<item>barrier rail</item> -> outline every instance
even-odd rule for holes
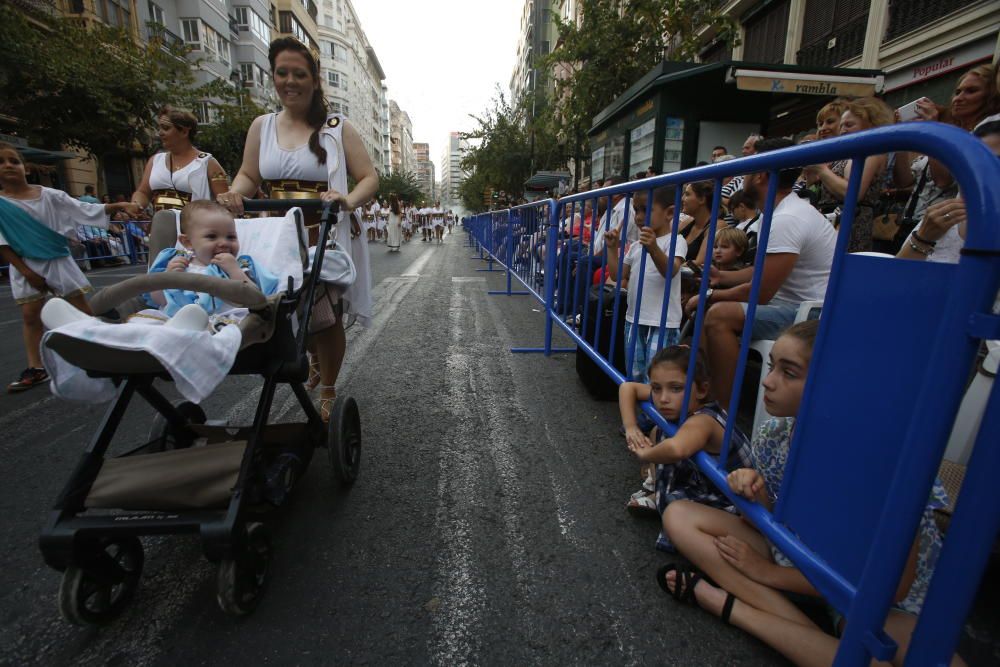
[[[612,207],[601,210],[602,200],[624,195],[628,204],[637,192],[646,192],[645,225],[649,224],[654,188],[703,180],[714,181],[713,207],[704,242],[713,248],[719,212],[719,195],[724,177],[765,172],[769,177],[732,394],[720,398],[729,413],[721,455],[696,454],[696,464],[847,619],[835,665],[857,665],[894,656],[897,646],[882,629],[936,475],[980,340],[1000,338],[1000,318],[990,311],[1000,288],[1000,162],[980,141],[955,128],[934,123],[903,124],[610,187],[551,201],[543,267],[546,328],[556,325],[619,384],[630,374],[637,336],[628,335],[625,369],[614,367],[614,342],[605,353],[598,348],[600,319],[591,328],[589,308],[580,309],[582,287],[589,286],[592,268],[608,264],[608,251],[594,240],[610,226]],[[758,301],[780,170],[840,160],[849,159],[852,165],[817,341],[777,504],[772,512],[729,492],[724,466],[733,435]],[[941,160],[959,183],[968,215],[965,247],[959,264],[915,262],[847,254],[865,157],[912,149]],[[1000,462],[1000,391],[994,386],[969,464],[963,487],[906,659],[906,665],[937,665],[949,662],[1000,526],[1000,505],[990,477]],[[505,231],[509,250],[515,237],[511,209],[471,217],[466,225],[480,258],[497,263],[540,298],[498,241]],[[701,276],[691,344],[695,356],[703,338],[709,270]],[[892,350],[876,346],[870,333],[900,329],[927,334],[891,338]],[[668,301],[676,276],[667,271],[658,337],[663,344]],[[678,187],[667,265],[674,266],[681,198]],[[612,327],[616,327],[623,294],[620,269],[614,284]],[[677,430],[647,403],[642,408],[668,435]],[[591,243],[586,243],[587,215],[575,215],[591,203]],[[686,379],[684,406],[688,405],[694,364]],[[551,353],[551,333],[547,330],[545,347],[530,350]],[[636,289],[636,314],[640,310],[644,281]],[[645,276],[646,251],[639,258],[639,276]],[[900,400],[885,401],[887,392],[898,400],[900,389],[911,392]],[[616,260],[620,268],[625,255],[623,242]]]

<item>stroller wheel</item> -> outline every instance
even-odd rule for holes
[[[356,401],[349,397],[340,397],[335,401],[330,414],[328,438],[328,452],[333,471],[338,480],[347,485],[353,484],[358,477],[361,457],[361,426],[359,410]]]
[[[59,593],[59,604],[61,613],[68,621],[81,626],[107,624],[122,613],[131,600],[138,586],[144,561],[142,545],[138,537],[129,536],[102,539],[95,553],[85,555],[83,561],[85,568],[75,565],[68,567],[64,573]]]
[[[244,616],[253,612],[263,595],[269,579],[271,555],[271,546],[269,534],[265,526],[260,523],[252,523],[247,525],[246,545],[242,553],[235,554],[235,558],[223,560],[219,565],[217,576],[217,600],[221,609],[228,614],[235,616]]]
[[[162,414],[157,413],[151,424],[148,437],[150,442],[163,438],[161,451],[165,451],[190,447],[193,443],[182,435],[175,432]],[[182,401],[175,406],[178,411],[185,416],[190,424],[206,424],[207,416],[202,408],[197,404],[187,401]]]

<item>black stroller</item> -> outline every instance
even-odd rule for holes
[[[154,379],[171,379],[154,357],[144,352],[115,350],[52,332],[46,344],[71,364],[87,371],[89,376],[112,379],[117,394],[61,494],[41,534],[40,545],[46,564],[64,573],[59,595],[60,610],[69,621],[86,626],[108,623],[126,608],[138,587],[144,560],[140,536],[186,533],[199,533],[206,558],[218,564],[218,603],[225,612],[235,615],[250,614],[259,602],[268,583],[272,546],[265,525],[254,520],[283,501],[307,466],[316,447],[326,447],[335,477],[348,486],[358,477],[361,451],[361,426],[358,406],[351,397],[338,397],[325,426],[302,383],[308,378],[306,338],[316,292],[328,287],[319,283],[318,270],[305,271],[300,288],[289,279],[285,290],[267,298],[250,285],[207,276],[170,272],[137,276],[97,293],[91,303],[95,313],[117,316],[128,300],[148,291],[167,288],[193,289],[248,308],[250,313],[240,324],[244,338],[230,374],[262,376],[264,382],[252,426],[208,425],[205,412],[193,402],[171,403],[154,385]],[[137,393],[158,412],[148,441],[120,456],[104,458],[130,401]],[[314,266],[320,267],[337,218],[319,201],[247,200],[247,211],[286,211],[292,208],[323,211]],[[267,425],[278,383],[288,383],[306,415],[305,423]],[[176,233],[154,224],[149,256],[174,242]],[[294,215],[303,267],[307,264],[301,209]]]

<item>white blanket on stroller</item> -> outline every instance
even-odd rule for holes
[[[199,404],[221,383],[232,367],[241,344],[241,331],[237,325],[227,325],[215,334],[133,322],[122,325],[104,323],[97,320],[86,320],[59,327],[59,333],[114,349],[147,352],[156,358],[172,377],[180,393],[188,400]],[[295,212],[299,209],[291,209],[284,217],[237,219],[237,232],[240,242],[240,254],[248,255],[279,278],[279,291],[283,291],[290,277],[296,289],[302,284],[303,270],[300,249],[305,243],[304,231],[296,225]],[[62,398],[94,403],[107,402],[115,396],[115,389],[110,380],[90,378],[83,370],[73,366],[49,348],[45,342],[52,332],[46,332],[41,343],[43,362],[52,378],[52,392]]]
[[[170,374],[182,396],[191,402],[200,403],[221,383],[231,369],[241,344],[241,331],[237,325],[227,325],[215,334],[205,331],[194,331],[137,323],[115,325],[88,318],[57,328],[59,333],[81,340],[96,342],[106,348],[147,352],[158,360]],[[47,331],[43,337],[41,347],[43,362],[52,378],[51,388],[54,395],[67,399],[102,404],[113,399],[116,391],[110,379],[90,378],[84,370],[72,365],[47,346],[47,339],[55,332]]]

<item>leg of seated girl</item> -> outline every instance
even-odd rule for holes
[[[754,581],[736,569],[722,558],[715,543],[715,538],[729,535],[739,538],[763,556],[770,559],[770,550],[762,535],[738,516],[703,505],[686,501],[677,501],[669,505],[663,516],[664,529],[677,549],[695,565],[706,573],[724,589],[740,600],[760,610],[766,611],[801,626],[816,627],[813,622],[780,592]]]

